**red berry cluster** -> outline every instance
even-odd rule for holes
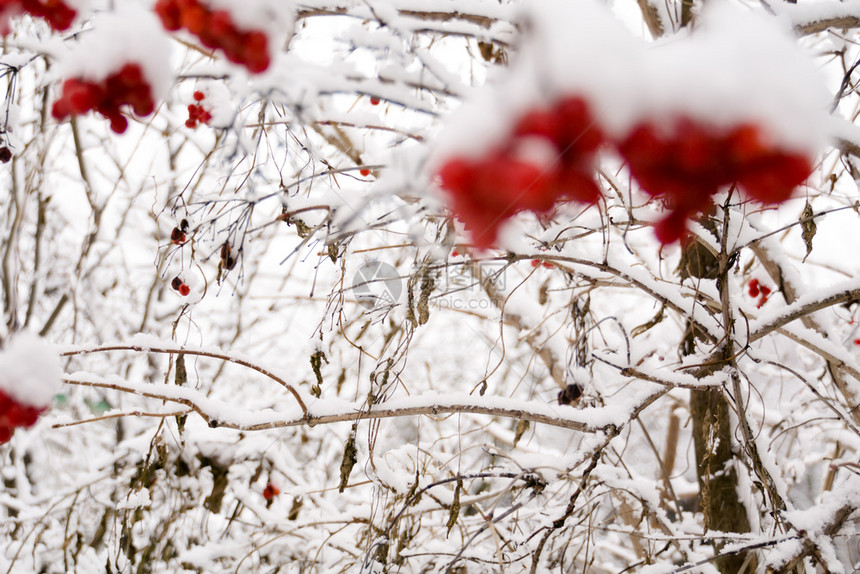
[[[122,106],[128,106],[136,115],[143,116],[151,114],[155,107],[150,87],[139,64],[127,63],[120,70],[99,81],[93,81],[74,78],[66,80],[63,85],[61,98],[54,102],[51,115],[58,120],[62,120],[74,114],[81,114],[94,110],[109,119],[111,129],[117,133],[122,133],[128,128],[128,121],[121,111]]]
[[[657,224],[655,230],[658,238],[664,245],[682,238],[686,230],[686,220],[702,211],[710,204],[712,196],[722,187],[736,183],[752,198],[762,203],[778,203],[789,199],[794,188],[802,183],[811,173],[812,165],[805,156],[780,149],[768,143],[758,127],[746,123],[727,130],[714,130],[690,118],[681,118],[667,131],[651,123],[640,123],[617,147],[628,164],[631,173],[645,191],[653,196],[662,198],[670,211],[669,215]]]
[[[270,59],[268,48],[268,38],[264,32],[257,30],[241,30],[236,27],[229,12],[222,10],[213,10],[198,0],[158,0],[155,5],[155,11],[166,29],[173,31],[185,28],[192,34],[198,37],[203,45],[211,49],[221,49],[230,61],[244,66],[253,73],[261,73],[269,67]]]
[[[600,191],[594,180],[594,163],[597,150],[604,141],[603,131],[595,123],[584,99],[570,96],[550,108],[534,110],[521,117],[507,140],[478,159],[454,158],[447,161],[439,171],[441,185],[452,197],[452,209],[470,232],[477,247],[492,247],[502,223],[520,211],[548,212],[558,201],[570,199],[592,204],[600,198]],[[611,142],[626,161],[632,175],[647,193],[663,200],[670,213],[655,225],[656,237],[664,244],[674,243],[686,234],[687,220],[708,209],[713,196],[722,188],[736,183],[750,198],[765,204],[780,203],[790,198],[793,190],[809,176],[813,167],[809,158],[802,153],[784,149],[770,142],[759,126],[742,122],[731,128],[716,128],[688,117],[680,117],[667,127],[648,121],[640,122],[627,135]],[[552,162],[537,163],[522,152],[535,139],[548,145],[555,156]]]
[[[41,408],[30,405],[23,404],[0,389],[0,444],[8,442],[11,438],[16,428],[20,427],[27,428],[33,426],[37,420],[40,414],[47,410],[46,406]]]
[[[44,19],[55,30],[60,31],[67,30],[71,25],[76,15],[76,11],[68,6],[61,0],[0,0],[0,11],[7,15],[15,15],[21,12],[26,12],[32,16]],[[8,29],[8,23],[3,21],[2,26],[4,34]]]
[[[190,287],[178,276],[173,279],[171,283],[171,287],[181,295],[186,296],[190,294]]]
[[[517,124],[512,134],[502,146],[477,159],[454,158],[446,162],[439,171],[442,187],[452,195],[453,210],[469,230],[476,245],[481,248],[489,248],[494,244],[501,224],[519,212],[529,210],[539,213],[547,213],[559,200],[574,200],[592,204],[600,198],[600,191],[593,177],[595,154],[605,137],[596,125],[585,101],[577,96],[561,100],[551,108],[533,111],[523,116]],[[536,142],[552,150],[553,158],[549,164],[540,164],[522,154],[522,148]]]
[[[272,500],[282,492],[277,486],[270,482],[268,482],[263,491],[263,497],[267,502]]]
[[[767,301],[772,292],[771,288],[761,284],[759,280],[753,277],[748,284],[748,293],[751,298],[760,298],[757,304],[757,308],[761,308]]]
[[[189,128],[197,128],[198,122],[200,123],[208,125],[212,117],[211,113],[202,106],[202,102],[205,98],[205,94],[200,91],[195,91],[193,97],[196,103],[188,105],[188,109],[189,117],[184,124]]]

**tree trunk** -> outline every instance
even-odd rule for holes
[[[720,389],[691,390],[690,405],[693,428],[697,475],[706,530],[716,530],[726,532],[745,533],[750,531],[750,525],[746,510],[738,496],[738,474],[733,464],[732,437],[730,422],[730,408]],[[724,574],[740,574],[748,553],[737,553],[716,559],[716,567]],[[714,543],[716,553],[723,547],[724,543],[718,541]]]

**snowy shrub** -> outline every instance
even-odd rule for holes
[[[529,572],[852,572],[860,570],[860,278],[852,250],[860,241],[860,134],[857,121],[860,4],[827,0],[780,3],[562,0],[452,2],[239,0],[16,0],[2,3],[4,105],[0,111],[2,328],[0,332],[0,572],[351,572]]]

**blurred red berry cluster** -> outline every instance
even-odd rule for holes
[[[660,243],[668,244],[681,239],[685,233],[687,220],[706,208],[720,188],[736,183],[753,199],[765,204],[782,202],[790,198],[792,191],[810,175],[812,168],[810,161],[803,155],[786,151],[768,143],[757,126],[746,124],[724,130],[717,130],[687,118],[681,118],[669,130],[646,122],[639,124],[617,147],[638,184],[650,195],[661,198],[671,212],[654,227]]]
[[[63,84],[61,97],[52,105],[52,116],[58,120],[62,120],[73,114],[81,114],[94,110],[109,119],[111,129],[117,133],[122,133],[128,128],[128,120],[123,114],[121,108],[127,105],[136,115],[143,116],[151,114],[155,107],[150,88],[139,65],[135,63],[127,63],[120,70],[99,81],[94,81],[77,78],[68,79]]]
[[[43,18],[55,30],[60,31],[68,29],[71,25],[76,15],[76,11],[68,6],[61,0],[0,0],[0,11],[7,17],[0,24],[3,35],[9,31],[8,17],[18,15],[24,11],[34,17]]]
[[[439,171],[442,187],[452,196],[453,210],[469,231],[475,244],[480,248],[489,248],[495,243],[500,226],[508,219],[526,209],[540,214],[549,212],[557,202],[568,199],[592,204],[600,198],[600,191],[593,177],[596,153],[604,138],[583,99],[572,96],[559,102],[551,108],[533,111],[522,117],[509,138],[499,147],[476,159],[454,158],[447,161]],[[538,154],[545,156],[537,160],[531,156]]]
[[[761,308],[768,300],[771,293],[772,293],[772,289],[766,285],[762,285],[758,279],[754,278],[748,282],[748,293],[750,297],[760,299],[757,303],[757,308]]]
[[[176,31],[184,28],[199,38],[202,44],[208,48],[222,50],[230,61],[244,66],[253,73],[261,73],[269,67],[270,59],[268,48],[268,39],[265,33],[259,30],[240,30],[235,24],[229,12],[222,10],[214,10],[198,0],[158,0],[155,5],[155,11],[160,18],[165,28],[171,31]]]
[[[40,414],[48,409],[45,407],[37,407],[21,403],[0,389],[0,445],[10,440],[16,428],[27,428],[33,426],[36,422]]]
[[[551,269],[555,267],[556,266],[552,263],[547,261],[540,262],[542,261],[538,259],[532,259],[531,262],[531,266],[535,268],[541,266],[545,268]]]
[[[197,103],[193,104],[189,104],[188,108],[189,117],[184,124],[189,128],[196,128],[199,123],[208,124],[212,117],[210,112],[205,109],[202,105],[202,102],[205,98],[205,94],[200,91],[194,91],[193,98]]]
[[[670,213],[655,225],[656,237],[665,245],[684,238],[689,220],[706,210],[719,189],[737,183],[750,198],[765,204],[779,203],[789,199],[794,189],[810,175],[813,166],[808,157],[770,143],[759,127],[751,124],[740,124],[732,128],[715,128],[689,118],[680,118],[668,126],[643,121],[615,142],[606,138],[581,97],[569,97],[550,108],[530,111],[519,119],[511,135],[498,147],[477,158],[454,157],[443,164],[438,174],[443,188],[451,195],[453,212],[464,224],[478,248],[489,248],[495,243],[500,225],[518,213],[529,210],[539,214],[548,212],[560,201],[573,200],[588,204],[599,200],[600,190],[594,179],[596,152],[605,140],[612,144],[627,163],[631,174],[647,193],[662,200]],[[543,156],[535,162],[534,146],[536,140],[544,144]]]

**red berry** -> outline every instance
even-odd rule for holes
[[[446,162],[438,172],[441,187],[458,195],[465,192],[468,188],[473,178],[474,170],[471,164],[463,159],[456,158]]]
[[[853,342],[854,342],[855,345],[860,345],[860,338],[855,338]]]
[[[35,424],[40,414],[47,409],[25,404],[19,402],[14,398],[0,390],[0,429],[4,428],[8,428],[10,432],[17,427],[29,427]]]
[[[639,124],[617,147],[626,160],[631,173],[643,189],[653,196],[662,198],[669,207],[685,217],[693,217],[709,204],[711,196],[723,187],[736,183],[752,198],[763,203],[778,203],[790,198],[793,190],[807,178],[813,169],[811,163],[806,157],[779,149],[765,139],[755,125],[743,124],[729,130],[721,130],[681,116],[671,127],[659,129],[649,123]],[[658,230],[658,234],[667,237],[676,236],[677,223],[670,229]]]
[[[252,73],[260,73],[264,71],[269,67],[270,59],[267,46],[268,42],[267,36],[262,32],[254,30],[247,33],[244,45],[244,53],[245,57],[243,63]]]
[[[172,280],[171,285],[173,289],[178,291],[183,283],[179,276],[177,276]]]
[[[64,30],[70,27],[75,16],[76,12],[60,0],[19,0],[20,8],[35,17],[39,17],[45,19],[54,30]],[[12,3],[7,0],[1,3],[8,9]]]
[[[186,241],[186,234],[176,227],[171,231],[171,239],[172,243],[179,245]]]
[[[760,293],[759,280],[754,278],[749,281],[748,286],[748,294],[752,297],[758,297]]]
[[[456,257],[460,255],[458,250],[457,249],[453,249],[451,253],[452,258],[453,257]]]
[[[181,29],[181,10],[176,0],[158,0],[153,8],[166,29],[171,31],[175,31]]]
[[[228,37],[235,34],[235,29],[229,12],[222,10],[216,10],[211,12],[209,24],[207,31],[211,40],[217,48],[219,39]]]
[[[181,21],[181,26],[187,29],[196,36],[200,36],[206,28],[209,20],[209,15],[206,9],[199,5],[190,5],[183,9],[180,15]]]
[[[682,211],[673,211],[665,218],[658,222],[655,226],[655,234],[658,240],[661,244],[666,245],[671,244],[683,238],[686,233],[686,225],[687,213]]]
[[[592,176],[588,173],[574,169],[564,169],[560,171],[556,184],[559,197],[573,200],[588,204],[595,204],[602,196],[602,192]]]
[[[123,114],[122,108],[129,108],[138,115],[150,115],[154,110],[155,104],[152,98],[150,88],[145,79],[140,65],[132,62],[126,64],[118,71],[97,82],[75,78],[64,81],[62,96],[52,106],[52,115],[60,121],[72,114],[81,114],[94,110],[109,119],[111,129],[117,133],[122,133],[127,129],[128,121]]]
[[[534,136],[543,137],[555,143],[560,140],[560,126],[555,115],[548,111],[544,110],[530,111],[517,122],[514,132],[514,136]]]
[[[68,117],[71,113],[70,106],[68,100],[64,99],[59,99],[53,103],[51,110],[52,117],[57,120],[62,120]]]
[[[140,65],[135,63],[126,63],[116,75],[117,80],[119,81],[121,85],[130,86],[140,85],[143,82],[144,76]]]
[[[744,124],[733,129],[726,138],[727,154],[735,165],[740,165],[752,163],[760,160],[768,156],[769,152],[763,141],[759,130],[756,126],[748,124]]]
[[[111,130],[118,134],[121,134],[125,132],[128,126],[128,120],[124,116],[117,114],[109,117]]]
[[[790,198],[795,188],[804,182],[812,172],[813,166],[807,158],[801,156],[772,152],[770,156],[743,167],[743,172],[737,178],[740,184],[748,194],[761,203],[780,203]]]
[[[186,126],[190,128],[196,128],[198,122],[206,124],[211,120],[212,115],[201,106],[196,104],[191,104],[187,107],[189,115],[189,119],[185,123]]]
[[[538,267],[540,264],[541,263],[540,260],[536,259],[532,259],[531,262],[531,266],[534,268]]]
[[[263,496],[265,500],[270,501],[281,493],[280,489],[276,486],[270,482],[265,487],[263,491]]]
[[[360,170],[360,175],[366,177],[370,175],[370,170],[365,168]]]
[[[11,406],[14,401],[15,400],[4,392],[5,391],[0,390],[0,416],[4,415]]]
[[[178,292],[183,296],[188,296],[190,293],[190,288],[187,284],[183,283],[178,287]]]
[[[441,187],[451,194],[453,212],[464,224],[476,245],[483,248],[492,247],[502,223],[518,213],[527,210],[540,214],[548,213],[560,201],[573,200],[592,204],[600,199],[601,191],[594,179],[595,152],[605,138],[595,124],[584,99],[576,97],[563,99],[549,109],[532,110],[521,117],[511,135],[483,156],[475,159],[453,158],[446,162],[438,172]]]
[[[37,420],[41,410],[28,405],[24,405],[15,401],[8,409],[4,417],[9,424],[14,427],[29,427],[34,425]]]
[[[198,102],[203,100],[204,98],[205,100],[205,94],[201,91],[195,91],[193,94],[193,99]]]
[[[604,136],[592,116],[586,101],[580,97],[569,97],[560,101],[554,106],[553,111],[561,128],[559,147],[565,162],[572,160],[574,163],[594,153],[604,140]]]
[[[68,102],[69,107],[72,113],[81,114],[86,112],[94,108],[104,96],[100,91],[97,86],[89,82],[80,81],[76,79],[70,79],[65,82],[63,88],[63,96]]]
[[[377,97],[375,96],[371,96],[369,102],[370,100],[370,104],[374,106],[379,105],[381,100]]]

